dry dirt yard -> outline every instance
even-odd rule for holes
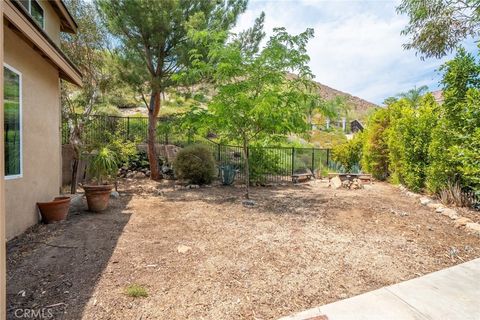
[[[412,278],[469,260],[480,257],[480,238],[454,227],[450,219],[420,205],[418,201],[403,194],[394,186],[378,182],[366,190],[331,190],[325,182],[315,181],[305,184],[263,188],[253,188],[252,197],[257,203],[253,208],[243,207],[242,202],[243,189],[236,187],[217,187],[183,190],[174,190],[168,182],[158,183],[143,180],[139,182],[122,182],[120,186],[121,198],[112,200],[110,209],[101,214],[92,214],[80,209],[73,209],[67,221],[50,225],[39,225],[8,243],[8,315],[13,320],[18,308],[48,309],[59,319],[272,319]],[[148,291],[148,298],[133,298],[125,294],[125,288],[132,284],[141,285]],[[478,222],[478,213],[471,212]]]

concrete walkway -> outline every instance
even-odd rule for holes
[[[350,298],[301,312],[294,315],[282,318],[281,320],[304,320],[308,319],[315,320],[381,320],[387,320],[399,319],[404,320],[417,319],[422,320],[426,319],[453,320],[480,320],[480,258],[471,261],[417,278]]]

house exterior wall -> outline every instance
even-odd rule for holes
[[[59,72],[10,29],[4,24],[4,62],[18,71],[22,74],[22,160],[22,177],[5,180],[6,204],[6,239],[11,239],[39,221],[39,217],[36,208],[36,202],[50,201],[55,196],[59,194],[61,183],[61,154],[60,125],[61,121]]]

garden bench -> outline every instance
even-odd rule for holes
[[[292,174],[292,179],[293,183],[297,183],[310,180],[310,179],[314,177],[313,173],[310,171],[307,172],[297,173]]]

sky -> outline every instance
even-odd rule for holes
[[[265,29],[268,37],[274,27],[285,27],[289,33],[298,34],[308,28],[313,28],[316,36],[309,41],[308,52],[311,59],[310,65],[316,81],[334,88],[354,95],[380,105],[385,98],[407,91],[415,86],[427,85],[431,91],[438,90],[441,76],[437,69],[452,56],[441,59],[429,59],[422,61],[413,50],[404,50],[401,45],[409,40],[400,34],[408,22],[408,18],[397,14],[395,10],[400,1],[394,0],[272,0],[250,0],[248,10],[241,15],[234,31],[244,30],[251,26],[263,10],[266,14]]]

